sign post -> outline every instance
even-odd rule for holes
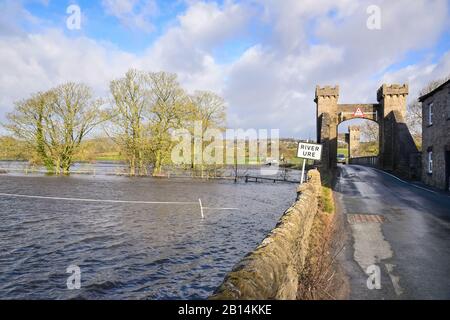
[[[305,168],[307,159],[314,160],[321,160],[322,150],[322,145],[320,144],[306,143],[300,142],[298,148],[298,150],[297,157],[303,159],[302,173],[301,178],[301,184],[303,184],[304,180]]]
[[[304,182],[304,176],[306,163],[306,159],[303,159],[302,171],[301,175],[301,179],[300,184],[303,184]]]

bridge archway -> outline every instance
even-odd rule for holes
[[[347,158],[347,162],[351,159],[363,157],[378,157],[379,151],[379,123],[374,121],[365,119],[353,119],[344,121],[338,124],[338,154],[344,154]]]
[[[345,121],[357,118],[362,118],[374,121],[379,124],[379,150],[378,165],[383,169],[390,171],[401,171],[409,175],[411,163],[410,159],[410,154],[418,152],[413,140],[405,123],[405,119],[408,93],[408,84],[400,85],[396,84],[390,85],[383,84],[377,91],[377,103],[363,104],[339,104],[339,86],[334,86],[316,87],[315,100],[317,107],[317,142],[323,144],[323,155],[321,166],[322,170],[333,170],[336,166],[338,125]]]

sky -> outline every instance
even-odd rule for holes
[[[205,1],[183,0],[102,0],[98,1],[30,0],[0,0],[0,122],[5,120],[5,115],[13,109],[15,101],[26,98],[32,93],[45,90],[68,81],[82,82],[92,87],[98,97],[108,97],[109,81],[123,76],[130,67],[152,72],[163,71],[176,73],[181,84],[190,93],[200,90],[210,90],[222,96],[228,105],[228,128],[280,129],[281,137],[315,139],[316,128],[314,95],[316,85],[340,85],[340,103],[365,103],[376,102],[376,90],[384,83],[408,83],[410,87],[409,101],[416,99],[419,91],[430,81],[450,75],[450,0],[240,0]],[[67,21],[73,21],[73,5],[80,9],[80,28],[68,27]]]

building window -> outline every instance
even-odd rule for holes
[[[430,103],[428,106],[428,125],[432,125],[433,123],[433,103]]]
[[[449,89],[447,99],[447,119],[450,120],[450,87]]]
[[[431,174],[432,174],[433,170],[433,153],[434,152],[430,151],[428,153],[428,173]]]

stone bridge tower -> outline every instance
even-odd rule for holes
[[[348,148],[348,152],[349,158],[354,158],[360,156],[360,138],[361,134],[359,126],[349,126],[348,129],[348,136],[347,140]]]
[[[366,104],[339,104],[339,86],[332,87],[328,86],[323,87],[317,86],[315,94],[315,100],[317,107],[317,142],[323,144],[323,153],[321,166],[323,170],[329,170],[336,167],[337,147],[337,133],[338,125],[347,120],[358,118],[363,118],[379,123],[379,166],[383,169],[391,171],[397,171],[403,174],[407,173],[410,168],[409,158],[411,153],[417,152],[417,149],[405,123],[408,89],[408,85],[400,85],[396,84],[390,85],[383,84],[379,89],[377,93],[377,97],[378,103]]]
[[[318,143],[322,143],[323,145],[322,163],[325,168],[331,168],[336,166],[337,148],[338,109],[339,90],[339,86],[332,87],[328,86],[321,88],[317,86],[316,89],[316,96],[315,101],[317,105],[317,139]]]
[[[380,143],[379,162],[380,165],[383,169],[393,171],[396,166],[395,159],[396,141],[402,144],[402,141],[398,141],[396,134],[396,124],[403,123],[406,127],[405,120],[407,104],[408,85],[388,85],[384,84],[378,89],[377,98],[379,105],[380,117],[379,126],[379,139]]]

